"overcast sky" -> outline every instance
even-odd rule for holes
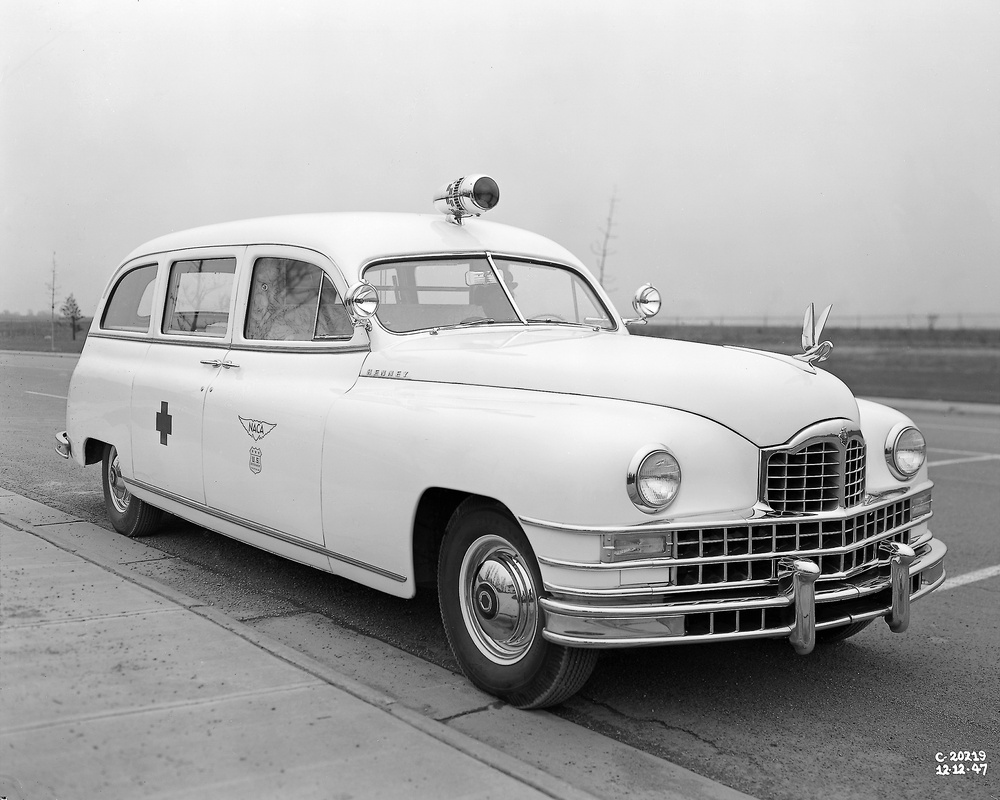
[[[638,284],[651,280],[663,291],[665,316],[800,316],[805,303],[835,304],[834,316],[929,314],[1000,315],[1000,3],[923,0],[780,2],[521,0],[498,2],[338,0],[0,0],[0,310],[45,310],[54,251],[59,300],[73,292],[85,314],[92,313],[111,270],[135,246],[161,233],[234,218],[320,210],[430,211],[433,190],[463,173],[486,172],[498,180],[502,199],[490,218],[537,231],[564,244],[591,267],[613,193],[617,198],[606,284],[623,312]]]

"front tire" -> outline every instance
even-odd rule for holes
[[[571,697],[586,683],[597,661],[598,651],[564,647],[547,642],[542,636],[544,613],[538,602],[543,580],[524,532],[501,506],[477,499],[469,499],[456,510],[448,524],[439,559],[438,582],[441,614],[450,646],[464,674],[478,687],[519,708],[541,708],[556,705]]]
[[[118,450],[112,445],[106,445],[102,462],[102,480],[106,510],[109,520],[116,531],[131,538],[153,534],[163,519],[163,512],[132,495],[122,478]]]

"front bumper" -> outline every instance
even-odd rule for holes
[[[910,604],[944,583],[946,546],[927,528],[932,515],[929,483],[904,491],[866,495],[863,503],[818,514],[780,515],[756,509],[745,517],[697,522],[668,521],[631,527],[595,528],[565,525],[520,517],[544,548],[539,560],[547,593],[539,601],[546,614],[543,636],[552,643],[581,648],[610,648],[786,637],[800,654],[812,651],[817,634],[883,616],[894,633],[907,629]],[[599,562],[582,557],[594,551],[576,547],[573,561],[554,557],[553,553],[593,537],[601,537]],[[618,548],[620,544],[633,545],[639,540],[663,544],[644,557]]]
[[[835,628],[884,616],[893,632],[905,631],[909,621],[909,604],[936,589],[946,579],[943,562],[947,549],[943,542],[932,538],[917,548],[887,541],[882,549],[886,560],[875,569],[849,580],[816,585],[820,570],[812,560],[802,557],[783,558],[777,593],[707,597],[698,592],[659,598],[622,598],[626,602],[617,602],[607,594],[599,604],[590,598],[584,603],[552,596],[539,599],[547,615],[543,636],[549,641],[566,646],[592,648],[611,648],[768,638],[788,638],[798,653],[806,654],[814,648],[816,631]]]

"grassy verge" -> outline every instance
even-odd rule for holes
[[[835,344],[833,354],[821,367],[841,378],[857,395],[1000,404],[1000,331],[985,329],[967,330],[841,329],[831,328],[823,336]],[[650,326],[633,328],[634,333],[718,344],[728,344],[793,354],[801,351],[799,329],[755,326]]]

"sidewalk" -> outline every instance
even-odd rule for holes
[[[152,549],[13,494],[0,488],[0,742],[0,796],[30,800],[81,798],[409,798],[583,798],[597,796],[421,714],[334,670],[158,583],[126,572],[117,565]],[[741,794],[663,761],[662,797],[746,798]],[[72,539],[58,531],[73,525]]]

